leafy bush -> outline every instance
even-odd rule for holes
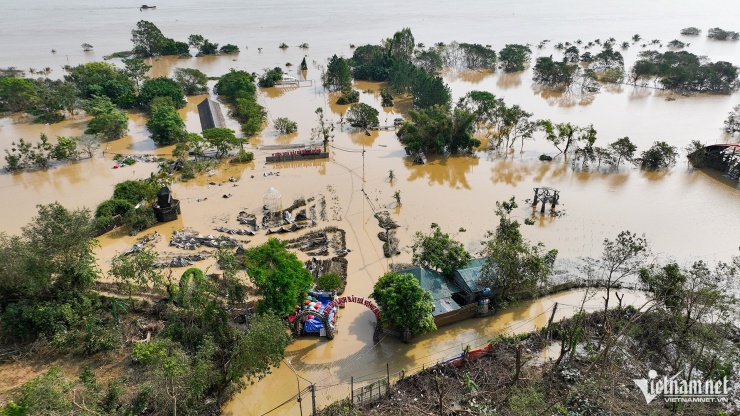
[[[262,76],[259,77],[258,84],[259,86],[264,88],[267,87],[274,87],[278,81],[281,81],[283,76],[283,71],[281,67],[276,67],[272,69],[266,69]]]
[[[240,51],[238,47],[238,46],[231,44],[227,44],[222,46],[218,51],[222,54],[234,54],[239,52]]]
[[[695,27],[689,27],[681,30],[680,33],[681,35],[692,36],[698,36],[701,32],[701,30]]]
[[[352,89],[348,89],[341,92],[343,93],[341,95],[337,100],[336,104],[343,105],[359,102],[359,91]]]
[[[156,224],[158,221],[156,218],[154,211],[150,206],[145,206],[128,211],[123,218],[123,224],[129,227],[130,233],[133,235]]]
[[[238,153],[235,157],[231,159],[231,163],[246,163],[250,162],[254,160],[254,156],[253,152],[249,152],[242,149]]]
[[[718,28],[713,28],[709,29],[707,37],[712,39],[719,40],[736,40],[740,39],[740,33],[732,31],[726,31],[722,29],[717,27]]]
[[[344,283],[340,277],[335,273],[328,273],[318,277],[316,280],[316,286],[318,290],[325,291],[330,291],[337,290],[343,287]]]
[[[285,117],[280,117],[274,120],[274,128],[282,134],[288,134],[297,131],[297,123]]]
[[[95,214],[95,218],[101,218],[112,217],[116,215],[124,215],[129,211],[134,208],[134,204],[127,200],[121,199],[112,198],[105,201],[98,205]]]
[[[155,182],[148,180],[129,180],[116,184],[114,189],[113,198],[114,199],[127,201],[133,205],[135,205],[142,201],[153,201],[159,189],[159,188]]]

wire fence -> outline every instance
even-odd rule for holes
[[[525,320],[513,321],[492,333],[461,341],[460,343],[431,353],[416,359],[416,365],[408,368],[395,369],[392,373],[390,365],[386,363],[385,369],[380,369],[357,376],[351,376],[349,381],[345,380],[337,380],[335,376],[329,376],[313,383],[296,394],[263,414],[263,416],[280,411],[286,412],[290,410],[289,406],[294,406],[300,396],[304,406],[312,410],[308,414],[314,414],[331,403],[347,399],[352,406],[363,407],[367,406],[390,395],[394,384],[407,377],[439,364],[449,362],[463,357],[468,351],[483,348],[489,345],[496,336],[507,336],[514,335],[526,330],[527,325],[552,312],[556,305],[576,308],[576,305],[563,305],[554,302],[540,313]],[[341,365],[350,368],[357,367],[360,359],[374,348],[367,348],[366,352]],[[382,337],[374,346],[378,345],[383,339]],[[321,407],[319,403],[328,403]]]

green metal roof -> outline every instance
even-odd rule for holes
[[[421,287],[432,295],[434,307],[433,316],[455,310],[460,308],[458,304],[452,299],[452,293],[461,292],[459,287],[439,273],[435,271],[419,267],[408,268],[397,273],[408,273],[414,275],[419,282]]]
[[[458,274],[462,279],[468,286],[471,292],[476,292],[483,289],[478,287],[478,282],[481,277],[481,271],[485,263],[486,259],[484,258],[477,258],[473,259],[463,267],[454,271],[454,273]]]

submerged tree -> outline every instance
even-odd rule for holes
[[[371,106],[363,103],[359,103],[352,106],[347,112],[346,118],[352,127],[356,127],[366,129],[371,126],[379,126],[378,113],[380,112]]]
[[[634,159],[634,162],[643,169],[650,170],[658,170],[675,165],[677,156],[678,155],[676,147],[672,146],[665,142],[661,141],[656,141],[650,149],[642,152],[639,158]]]
[[[106,140],[111,140],[118,139],[124,136],[128,130],[128,118],[124,112],[116,109],[111,100],[106,96],[96,96],[84,103],[84,107],[87,113],[91,114],[93,118],[88,124],[85,134],[97,135]]]
[[[740,131],[740,105],[736,105],[733,109],[728,115],[728,116],[724,123],[725,127],[724,128],[725,132],[730,133],[728,134],[733,134]]]
[[[550,274],[557,255],[557,250],[545,251],[544,245],[540,243],[533,245],[524,239],[519,229],[520,225],[518,221],[512,218],[511,212],[518,207],[513,196],[509,201],[496,202],[496,214],[499,218],[499,224],[495,230],[487,233],[489,240],[484,243],[482,254],[487,259],[481,273],[481,285],[496,285],[502,289],[502,298],[506,300],[529,296],[534,293],[538,285],[544,282]]]
[[[609,145],[610,150],[614,152],[617,157],[616,164],[617,169],[623,159],[628,162],[633,162],[634,155],[637,149],[636,145],[630,141],[629,137],[625,137],[617,140]]]
[[[475,114],[465,110],[457,108],[451,112],[442,106],[434,106],[428,109],[410,112],[410,118],[400,128],[398,134],[402,144],[409,149],[416,152],[420,151],[441,154],[468,151],[480,145],[480,141],[473,137],[475,118]]]
[[[511,44],[507,44],[499,53],[498,59],[503,68],[504,72],[512,72],[523,71],[527,62],[528,64],[531,54],[531,50],[527,45]]]
[[[453,271],[466,265],[472,258],[462,244],[454,239],[447,233],[442,232],[441,228],[436,223],[432,223],[432,233],[428,235],[418,232],[414,235],[414,242],[411,248],[413,253],[412,262],[422,267],[434,269],[439,271],[446,275],[451,275]]]
[[[381,276],[375,284],[374,289],[370,297],[376,300],[380,309],[382,325],[391,328],[398,328],[402,335],[402,339],[406,344],[413,335],[422,334],[436,329],[432,313],[433,312],[432,295],[421,287],[418,280],[411,274],[401,274],[392,272]]]
[[[333,123],[329,123],[325,120],[324,115],[323,109],[319,107],[315,110],[315,114],[317,114],[317,118],[318,124],[312,131],[312,138],[322,142],[324,147],[324,152],[328,152],[328,147],[330,140],[334,137],[333,135],[334,127]]]
[[[555,61],[550,57],[539,57],[536,62],[534,69],[533,68],[535,82],[549,88],[564,89],[568,89],[573,82],[576,74],[578,70],[578,66],[574,64],[570,64],[566,61]]]
[[[187,96],[202,94],[204,94],[208,92],[207,84],[208,78],[204,72],[194,68],[176,68],[174,71],[174,79],[181,87]]]

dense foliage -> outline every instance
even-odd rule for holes
[[[125,71],[105,62],[92,62],[71,68],[65,76],[65,80],[72,83],[77,87],[78,93],[81,98],[86,99],[96,96],[107,96],[112,102],[121,107],[133,107],[136,103],[136,94],[137,88],[136,81]]]
[[[499,62],[505,72],[512,72],[523,71],[526,63],[528,63],[531,55],[531,51],[529,47],[525,45],[513,44],[507,44],[499,53]]]
[[[440,154],[470,151],[480,145],[480,141],[473,137],[474,125],[476,118],[474,113],[458,108],[451,111],[441,106],[434,106],[427,109],[410,112],[409,119],[401,127],[398,132],[398,136],[405,147],[414,152],[420,151]]]
[[[506,300],[528,297],[534,294],[539,285],[545,281],[551,272],[558,250],[552,250],[545,252],[545,246],[541,243],[532,246],[521,234],[519,221],[512,219],[512,211],[518,207],[513,197],[508,201],[496,202],[496,214],[499,218],[499,224],[495,230],[487,233],[489,240],[484,243],[483,255],[487,259],[481,273],[481,283],[487,286],[494,285],[501,288],[501,297]]]
[[[288,315],[311,287],[314,281],[310,273],[303,267],[303,263],[292,253],[287,251],[283,242],[271,237],[267,242],[259,246],[247,249],[244,258],[244,263],[250,279],[255,285],[262,297],[258,304],[258,311],[271,311],[280,316]]]
[[[379,114],[378,110],[367,104],[363,103],[359,103],[354,105],[347,111],[346,118],[351,126],[366,129],[372,126],[378,126],[379,124],[378,114]]]
[[[257,134],[262,128],[266,115],[265,109],[256,102],[256,88],[254,75],[248,73],[244,71],[238,71],[231,68],[230,72],[222,76],[219,80],[214,89],[215,93],[224,97],[231,106],[230,114],[241,123],[241,130],[247,138]]]
[[[298,127],[296,122],[289,119],[285,117],[279,117],[274,120],[273,125],[276,130],[282,134],[288,134],[296,132]]]
[[[551,88],[566,89],[571,85],[578,70],[578,66],[565,60],[561,61],[556,61],[549,57],[538,57],[533,71],[535,82]]]
[[[676,162],[677,155],[678,155],[676,147],[670,145],[663,141],[657,141],[647,150],[642,152],[639,158],[635,159],[635,162],[642,168],[648,170],[658,170],[673,166]]]
[[[650,80],[658,81],[666,89],[676,91],[687,91],[721,93],[730,93],[738,87],[738,68],[728,62],[721,61],[714,63],[703,60],[699,57],[689,52],[683,51],[676,52],[670,51],[663,53],[655,51],[642,51],[631,70],[631,79],[633,83],[641,82],[645,83]]]
[[[41,133],[39,142],[33,143],[22,138],[15,142],[11,142],[11,149],[5,149],[5,160],[7,164],[5,168],[10,171],[21,170],[27,169],[32,170],[46,169],[50,167],[52,160],[64,161],[69,160],[76,160],[80,153],[77,149],[77,144],[80,138],[69,138],[62,136],[57,136],[57,144],[52,144],[44,133]]]
[[[165,77],[150,79],[145,80],[142,85],[138,97],[139,103],[142,108],[148,109],[153,100],[160,97],[166,99],[168,103],[177,109],[184,107],[186,103],[183,88],[179,83],[172,79]],[[159,103],[164,102],[160,100]]]
[[[124,136],[128,130],[128,118],[125,112],[118,110],[109,98],[105,96],[96,96],[88,100],[84,105],[85,111],[93,116],[86,129],[84,134],[89,134],[96,135],[106,140],[111,140],[118,139]]]
[[[187,43],[176,41],[163,35],[160,29],[150,22],[142,20],[137,23],[136,28],[132,30],[133,53],[137,56],[142,58],[169,55],[178,55],[189,54],[189,48]]]
[[[174,79],[181,87],[185,95],[189,96],[193,95],[204,94],[208,92],[207,84],[208,80],[206,74],[199,70],[194,68],[176,68],[174,71]]]
[[[381,276],[375,284],[374,289],[370,297],[375,299],[381,312],[381,319],[383,326],[390,328],[397,328],[401,331],[403,341],[407,342],[412,335],[421,334],[437,329],[432,314],[433,310],[432,297],[430,293],[421,288],[418,280],[411,274],[395,273],[391,272]]]
[[[277,82],[281,81],[284,74],[282,68],[276,67],[272,69],[265,69],[264,73],[259,77],[258,84],[261,87],[274,87]]]
[[[185,139],[187,133],[185,127],[185,123],[176,111],[175,107],[165,104],[160,104],[151,109],[151,116],[146,125],[151,134],[151,139],[158,145],[162,146],[174,144]]]
[[[414,235],[414,242],[411,247],[413,253],[412,262],[419,266],[436,270],[446,275],[451,275],[454,270],[461,268],[467,264],[472,258],[461,242],[455,240],[447,233],[442,232],[441,228],[436,223],[432,223],[432,233],[428,235],[418,232]]]

